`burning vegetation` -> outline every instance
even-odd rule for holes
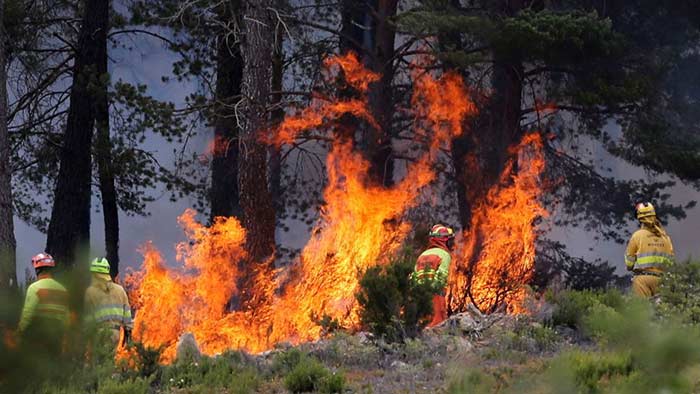
[[[447,73],[437,76],[424,72],[413,74],[412,116],[416,139],[427,147],[407,168],[406,175],[390,187],[377,186],[368,179],[369,162],[346,141],[332,137],[335,122],[347,113],[362,119],[375,128],[377,124],[367,106],[367,88],[380,77],[365,69],[353,54],[327,59],[327,80],[342,76],[348,85],[360,92],[359,97],[338,99],[317,96],[308,108],[286,118],[268,143],[279,145],[292,143],[302,133],[330,134],[325,139],[334,141],[326,158],[327,183],[323,195],[325,203],[311,237],[296,262],[273,272],[245,272],[238,263],[248,258],[245,248],[246,231],[235,218],[218,218],[208,227],[196,222],[194,210],[188,210],[178,219],[190,241],[177,245],[178,268],[167,265],[153,244],[143,246],[144,261],[141,270],[130,275],[128,281],[136,313],[134,336],[148,347],[164,348],[161,362],[174,361],[178,338],[184,333],[192,333],[203,353],[214,354],[233,349],[261,352],[280,342],[297,343],[319,339],[322,329],[311,316],[327,315],[345,327],[359,327],[358,308],[355,296],[360,275],[372,266],[387,263],[410,235],[412,226],[405,215],[418,204],[420,193],[438,177],[436,161],[442,150],[449,150],[453,139],[465,133],[465,121],[477,112],[469,91],[457,74]],[[462,235],[450,276],[449,294],[453,311],[463,310],[470,301],[485,312],[502,306],[514,313],[519,312],[524,293],[523,286],[532,276],[535,253],[535,220],[546,213],[539,201],[540,191],[539,179],[544,167],[540,135],[532,132],[510,151],[512,158],[502,173],[500,182],[476,205],[470,226]],[[230,305],[246,291],[248,303],[234,311]],[[253,278],[254,288],[238,288],[242,278]],[[269,266],[252,262],[249,267]]]

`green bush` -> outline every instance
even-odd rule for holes
[[[291,348],[289,350],[275,354],[272,361],[271,370],[273,373],[280,374],[286,374],[293,370],[303,359],[309,357],[307,354],[296,348]]]
[[[663,315],[669,317],[673,316],[681,319],[682,322],[689,324],[696,324],[700,323],[700,292],[697,287],[700,282],[700,262],[694,262],[690,261],[683,263],[677,263],[666,273],[662,279],[659,292],[661,301],[658,308],[659,312]]]
[[[373,333],[390,342],[400,341],[406,338],[415,337],[429,322],[432,311],[432,290],[425,286],[415,286],[409,278],[415,266],[415,257],[408,253],[403,253],[399,258],[395,259],[388,265],[383,267],[379,266],[368,269],[360,280],[360,290],[356,295],[360,308],[360,316],[362,324]]]
[[[329,393],[342,392],[344,385],[344,378],[338,374],[333,374],[327,369],[317,360],[311,357],[304,356],[284,378],[284,386],[293,393],[298,393],[318,391]]]
[[[99,381],[99,387],[96,394],[123,394],[127,393],[132,394],[147,394],[151,383],[151,380],[147,378],[139,378],[123,380],[108,378]]]
[[[161,381],[164,387],[173,388],[189,388],[195,391],[201,391],[201,386],[212,388],[226,388],[230,393],[243,394],[254,392],[260,384],[260,379],[257,369],[253,366],[247,364],[245,358],[237,352],[230,352],[213,358],[203,357],[198,361],[180,361],[164,368]]]
[[[551,323],[556,326],[560,325],[580,329],[583,324],[583,320],[593,306],[600,305],[605,305],[615,309],[621,307],[624,303],[624,298],[620,291],[615,289],[611,289],[604,291],[592,291],[586,290],[582,291],[570,290],[566,290],[556,294],[548,295],[549,301],[553,303],[555,307]]]

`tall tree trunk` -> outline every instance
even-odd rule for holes
[[[280,124],[284,119],[285,113],[282,104],[282,97],[284,70],[284,53],[283,51],[284,33],[282,29],[276,29],[275,46],[273,55],[272,80],[271,84],[273,93],[272,98],[272,106],[271,123],[276,126]],[[281,174],[282,170],[281,153],[280,147],[271,144],[268,148],[269,160],[269,189],[272,196],[273,204],[275,211],[278,216],[284,209],[283,192],[281,184]]]
[[[367,154],[370,160],[370,176],[376,183],[388,186],[393,183],[392,133],[392,122],[394,111],[393,92],[394,64],[393,59],[395,52],[395,29],[389,19],[396,15],[398,0],[373,0],[371,5],[373,9],[372,35],[370,64],[372,70],[380,74],[380,81],[370,86],[369,97],[370,108],[380,127],[380,130],[371,130],[366,137]]]
[[[241,10],[241,0],[222,2],[219,12],[219,18],[221,23],[227,26],[219,35],[217,39],[217,63],[216,70],[217,76],[215,98],[216,103],[214,117],[214,145],[211,169],[210,216],[211,221],[218,216],[228,217],[233,216],[241,218],[243,212],[240,203],[238,180],[239,142],[239,132],[233,108],[241,93],[241,87],[243,64],[239,44],[233,34],[229,34],[239,25],[239,17]]]
[[[80,32],[76,57],[73,72],[73,83],[71,91],[66,130],[62,147],[60,168],[55,191],[55,198],[48,230],[46,250],[63,266],[74,266],[78,247],[89,247],[91,198],[91,176],[92,172],[91,149],[96,107],[95,95],[92,87],[100,85],[98,72],[103,44],[106,40],[108,25],[109,4],[107,0],[86,0],[86,4]]]
[[[273,254],[275,247],[275,213],[267,181],[267,147],[259,141],[258,133],[264,131],[269,125],[269,112],[272,72],[272,55],[274,48],[274,24],[269,10],[272,6],[272,0],[264,0],[254,1],[246,1],[244,25],[245,38],[243,50],[244,67],[242,93],[247,102],[243,111],[243,126],[240,137],[241,156],[239,162],[239,187],[244,218],[243,222],[247,232],[246,246],[252,261],[262,262]]]
[[[360,59],[364,59],[366,53],[363,44],[363,39],[364,31],[362,26],[365,24],[366,10],[366,3],[363,1],[349,0],[342,0],[340,5],[341,9],[341,33],[339,37],[339,51],[341,55],[351,52],[355,53]],[[335,133],[336,137],[345,142],[355,143],[355,135],[361,123],[357,118],[350,114],[345,114],[338,120],[338,126]],[[349,86],[347,86],[338,92],[340,98],[348,99],[358,97],[358,92]]]
[[[108,91],[109,81],[107,47],[106,36],[105,40],[95,43],[100,47],[97,51],[98,57],[97,70],[101,84],[95,88],[95,106],[96,142],[96,154],[98,169],[99,185],[102,203],[104,224],[106,257],[110,263],[110,275],[115,279],[119,272],[119,225],[117,196],[112,159],[112,145],[110,137],[109,102]]]
[[[382,75],[380,80],[369,87],[368,97],[370,110],[380,126],[378,130],[349,116],[341,119],[341,130],[344,138],[352,138],[358,127],[362,132],[362,138],[359,145],[370,162],[369,176],[376,184],[389,185],[393,182],[392,136],[392,120],[394,112],[393,91],[392,82],[394,77],[395,29],[389,19],[396,15],[398,0],[372,0],[362,1],[344,0],[341,5],[341,26],[340,47],[341,53],[350,50],[357,52],[360,58],[369,69]],[[356,92],[340,92],[346,96],[352,96]]]
[[[16,245],[13,222],[13,210],[11,186],[10,145],[7,124],[8,107],[6,84],[6,44],[4,28],[4,1],[0,0],[0,289],[17,287],[16,272]]]

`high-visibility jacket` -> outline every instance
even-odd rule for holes
[[[653,273],[659,273],[663,272],[674,263],[675,259],[672,243],[670,237],[666,236],[657,236],[652,232],[646,228],[642,228],[634,233],[629,241],[625,255],[625,262],[627,267],[636,271],[647,271]]]
[[[66,288],[57,281],[47,274],[39,275],[39,279],[33,283],[27,288],[27,292],[18,328],[20,332],[26,331],[29,326],[35,323],[40,324],[49,324],[53,325],[51,329],[58,331],[64,330],[67,326],[69,321],[69,297]]]
[[[412,277],[415,282],[419,284],[430,284],[435,290],[441,290],[445,288],[447,284],[447,280],[449,272],[449,268],[451,261],[451,256],[449,252],[439,247],[432,247],[423,252],[418,258],[416,264]]]
[[[85,294],[85,302],[86,320],[90,323],[95,323],[102,327],[116,329],[123,327],[130,330],[132,327],[132,319],[131,310],[126,292],[123,287],[113,282],[108,274],[93,274],[92,281]]]

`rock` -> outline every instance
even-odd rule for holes
[[[456,336],[451,338],[451,341],[447,345],[447,352],[451,354],[468,353],[472,351],[473,347],[472,343],[467,339],[463,337]]]
[[[456,334],[471,334],[481,332],[483,329],[482,322],[474,318],[470,312],[463,312],[451,316],[446,320],[438,325],[429,329],[435,332],[442,333],[448,332]]]
[[[178,361],[185,361],[196,362],[201,359],[201,353],[199,349],[195,339],[192,333],[186,333],[180,336],[178,341],[176,353],[176,357]]]
[[[355,335],[357,339],[358,339],[360,344],[368,344],[372,342],[373,336],[371,333],[362,331],[355,334]]]
[[[410,365],[401,361],[397,360],[394,360],[390,365],[391,368],[395,370],[405,371],[406,370],[410,369]]]

